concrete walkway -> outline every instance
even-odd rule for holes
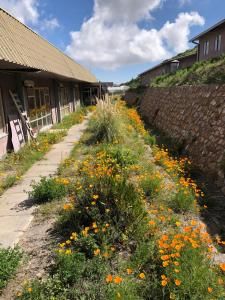
[[[30,190],[30,185],[33,180],[36,181],[40,180],[40,176],[47,176],[52,175],[56,172],[61,161],[68,157],[74,146],[74,143],[79,140],[83,132],[87,125],[87,118],[83,123],[73,126],[69,131],[67,136],[62,141],[57,144],[53,145],[52,149],[47,153],[43,159],[33,165],[23,177],[23,180],[17,185],[7,190],[0,198],[0,247],[12,247],[16,245],[21,237],[28,227],[33,218],[33,213],[36,207],[29,201],[26,191]]]

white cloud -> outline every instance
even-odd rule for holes
[[[132,64],[148,62],[154,62],[166,58],[176,52],[185,50],[188,46],[188,36],[190,32],[190,27],[194,25],[203,25],[204,20],[197,12],[185,13],[180,13],[173,23],[167,22],[159,30],[153,29],[144,29],[139,27],[138,22],[150,18],[152,11],[160,6],[166,0],[95,0],[93,15],[89,20],[84,21],[80,31],[71,32],[71,41],[65,51],[74,58],[93,66],[108,69],[115,69],[121,66]]]
[[[34,27],[35,30],[39,30],[39,29],[43,31],[48,30],[52,30],[61,26],[56,18],[48,19],[43,18],[42,14],[39,11],[39,1],[37,0],[0,0],[0,7],[2,8],[11,14],[20,21],[25,24]]]
[[[39,16],[38,8],[38,4],[36,0],[0,0],[0,7],[6,10],[7,11],[23,23],[27,23],[36,24],[38,20]]]
[[[187,5],[187,4],[191,4],[191,1],[193,0],[178,0],[181,7],[182,6]]]
[[[57,19],[55,18],[51,18],[53,19],[44,19],[41,23],[40,29],[43,31],[47,29],[47,30],[50,29],[48,30],[53,30],[60,27],[60,25]]]

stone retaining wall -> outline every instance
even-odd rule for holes
[[[184,144],[186,152],[195,165],[197,166],[207,175],[214,178],[215,182],[220,186],[225,194],[225,85],[203,85],[201,86],[184,86],[164,88],[149,88],[138,103],[141,115],[151,124],[164,132],[176,141]],[[134,101],[127,99],[127,103],[134,104]]]

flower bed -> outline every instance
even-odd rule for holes
[[[122,299],[126,300],[151,299],[225,299],[223,278],[224,265],[218,266],[214,265],[211,259],[213,248],[212,240],[198,218],[199,207],[196,201],[204,195],[187,175],[187,168],[190,163],[187,159],[178,160],[169,156],[168,152],[154,145],[151,151],[146,143],[154,144],[145,129],[140,117],[134,109],[128,109],[122,102],[112,103],[100,103],[80,144],[76,145],[72,157],[64,162],[59,170],[59,177],[53,183],[66,186],[67,196],[56,228],[62,239],[57,248],[55,263],[47,279],[29,282],[18,293],[18,298],[27,299]],[[33,193],[40,190],[40,186],[35,186]],[[80,160],[76,159],[79,152]]]

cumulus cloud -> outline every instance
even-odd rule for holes
[[[0,0],[0,7],[4,9],[11,14],[20,21],[25,24],[34,27],[34,29],[40,29],[41,31],[50,30],[60,27],[60,25],[57,19],[55,18],[49,19],[43,18],[40,12],[39,11],[39,4],[38,0]]]
[[[174,22],[166,22],[161,29],[144,29],[139,26],[139,22],[151,18],[151,13],[161,5],[163,4],[164,0],[95,0],[94,7],[93,16],[84,22],[80,30],[71,32],[71,43],[66,47],[66,52],[75,59],[85,62],[93,66],[108,69],[115,69],[122,66],[130,64],[149,62],[154,62],[166,58],[176,52],[185,50],[188,46],[188,36],[190,32],[190,27],[194,25],[204,25],[204,20],[197,12],[183,13],[179,14]]]
[[[36,24],[38,20],[39,16],[38,8],[38,4],[36,0],[0,0],[0,7],[1,7],[10,13],[19,20],[23,23],[27,23]]]

